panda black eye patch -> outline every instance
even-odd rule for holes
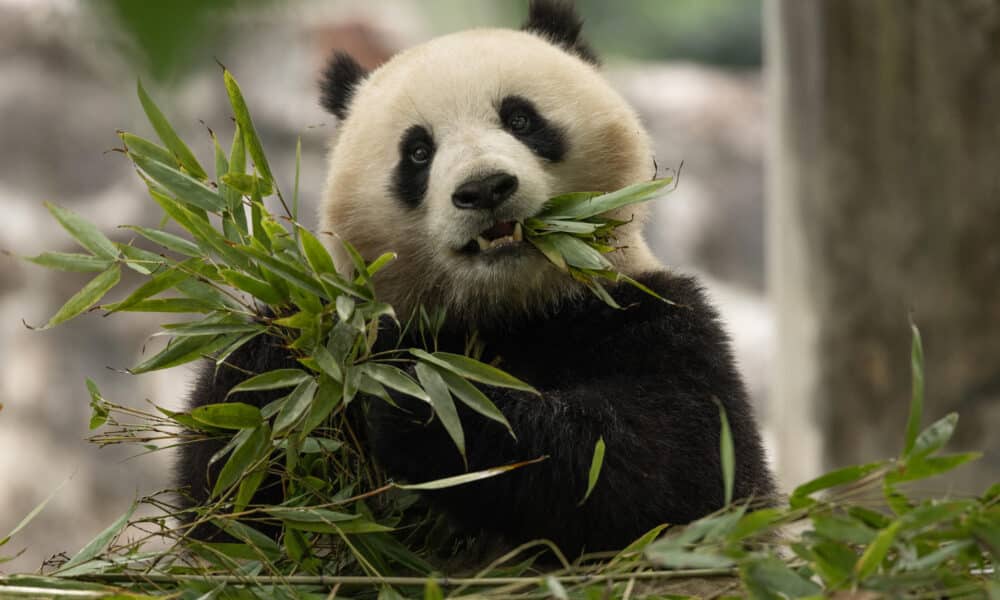
[[[552,162],[560,162],[565,156],[568,150],[568,146],[565,132],[559,127],[542,117],[533,103],[529,100],[520,96],[512,95],[503,99],[499,107],[498,112],[502,127],[510,134],[523,143],[537,155]]]
[[[398,148],[399,156],[392,178],[392,191],[395,196],[406,205],[410,207],[415,207],[419,205],[425,196],[428,186],[430,170],[436,148],[430,132],[422,126],[415,125],[408,128],[401,137]]]

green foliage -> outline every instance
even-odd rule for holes
[[[338,595],[441,598],[445,596],[603,598],[687,595],[684,577],[719,579],[721,587],[759,598],[804,597],[863,591],[899,597],[980,596],[999,591],[993,571],[1000,546],[1000,483],[978,497],[911,497],[909,485],[949,471],[979,455],[942,453],[956,426],[957,415],[948,415],[923,430],[923,359],[916,327],[912,353],[914,389],[901,457],[839,469],[796,487],[785,506],[765,497],[732,503],[736,458],[725,412],[720,402],[720,474],[727,506],[685,527],[660,525],[618,553],[584,556],[571,563],[545,540],[518,547],[470,578],[433,577],[436,547],[463,548],[414,494],[497,477],[547,457],[407,486],[386,482],[368,458],[347,411],[359,392],[392,403],[391,390],[429,404],[463,457],[469,443],[457,414],[460,405],[511,427],[480,387],[497,386],[537,394],[530,385],[472,357],[437,351],[434,337],[445,317],[421,310],[415,325],[426,339],[425,347],[373,352],[381,320],[395,320],[392,309],[376,300],[372,276],[394,259],[389,254],[367,264],[347,245],[356,267],[352,278],[338,274],[320,239],[296,223],[293,210],[275,218],[265,207],[265,198],[285,204],[234,78],[224,74],[237,125],[228,156],[215,140],[214,184],[142,89],[139,96],[165,147],[124,132],[121,137],[153,200],[186,235],[138,226],[127,227],[139,237],[128,243],[114,243],[77,215],[53,206],[50,211],[89,254],[46,253],[28,260],[53,268],[100,273],[51,318],[48,327],[87,311],[118,283],[123,265],[146,280],[119,302],[101,305],[106,312],[194,313],[193,320],[164,324],[157,336],[169,338],[165,347],[130,370],[136,374],[208,358],[220,365],[248,341],[264,334],[289,351],[299,366],[249,376],[230,392],[229,401],[179,413],[158,407],[151,413],[114,404],[87,380],[96,444],[142,443],[149,450],[216,437],[225,444],[211,459],[219,471],[208,505],[181,512],[167,494],[145,497],[49,575],[0,577],[0,595],[106,594],[124,598],[166,593],[181,597],[330,597]],[[656,196],[670,181],[660,179],[608,194],[572,194],[553,199],[542,214],[525,224],[527,238],[569,274],[610,300],[600,281],[629,281],[613,271],[604,254],[613,248],[613,230],[622,223],[601,215]],[[603,438],[596,443],[581,504],[588,500],[605,466]],[[191,526],[216,526],[231,537],[222,543],[188,540]],[[264,484],[281,486],[284,501],[277,505],[255,505],[255,494]],[[240,401],[242,393],[272,391],[277,399],[261,408]],[[47,504],[47,499],[0,541],[2,548]],[[534,561],[543,552],[563,567],[540,572]],[[140,241],[158,246],[155,251],[138,247]]]

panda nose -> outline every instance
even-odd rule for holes
[[[505,173],[497,173],[478,179],[471,179],[461,184],[454,192],[452,197],[453,203],[458,209],[491,209],[497,207],[512,196],[518,188],[518,180],[516,176]]]

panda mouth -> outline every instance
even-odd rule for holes
[[[496,222],[492,227],[479,233],[476,237],[463,247],[463,251],[473,253],[494,251],[519,244],[524,240],[521,223],[514,221]]]

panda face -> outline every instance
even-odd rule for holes
[[[539,310],[579,291],[576,282],[556,269],[522,237],[522,222],[541,211],[548,198],[571,191],[606,191],[652,177],[654,168],[648,140],[634,113],[587,61],[527,31],[474,30],[445,36],[399,54],[352,88],[349,103],[341,102],[342,120],[331,156],[327,188],[321,209],[322,228],[352,243],[368,261],[389,250],[398,253],[397,263],[383,271],[376,283],[379,294],[399,310],[410,310],[421,304],[443,304],[453,315],[477,321]],[[628,248],[609,257],[626,271],[638,272],[653,263],[639,232],[641,219],[633,210],[621,217],[635,221],[620,232],[619,242]],[[350,266],[336,242],[331,245],[339,266]]]

